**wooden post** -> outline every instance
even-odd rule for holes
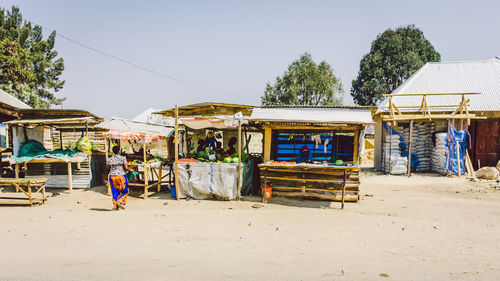
[[[160,192],[161,191],[162,175],[162,163],[160,163],[158,174],[158,181],[157,188],[157,192]]]
[[[28,142],[29,140],[29,138],[27,132],[27,128],[25,124],[23,127],[23,129],[25,142]]]
[[[175,164],[174,162],[175,167],[174,178],[175,182],[176,200],[180,200],[180,190],[178,174],[178,143],[179,145],[178,136],[178,105],[176,105],[175,108],[175,121],[174,142],[174,150],[175,156],[174,154]]]
[[[265,166],[264,171],[264,180],[263,184],[261,188],[262,198],[262,203],[266,203],[265,197],[265,193],[267,189],[267,169]]]
[[[407,174],[409,178],[411,175],[411,156],[412,150],[413,126],[414,120],[411,120],[410,123],[409,134],[408,151],[408,157],[407,170]]]
[[[63,144],[62,131],[59,131],[60,137],[59,135],[60,144],[60,148],[62,151],[63,147]]]
[[[72,193],[72,171],[71,162],[67,162],[68,174],[68,181],[69,193]]]
[[[271,154],[272,130],[271,128],[267,127],[265,127],[264,130],[264,157],[263,161],[264,163],[270,161]]]
[[[238,182],[237,191],[237,199],[239,200],[241,196],[241,185],[242,187],[241,171],[242,166],[241,159],[242,159],[241,154],[242,153],[241,148],[241,139],[242,135],[241,130],[241,121],[239,121],[238,128],[238,179],[237,184]]]
[[[33,205],[33,203],[31,191],[31,181],[28,181],[27,185],[28,193],[29,200],[30,206],[31,208]]]
[[[42,195],[42,202],[44,205],[47,199],[45,195],[45,189],[46,181],[44,184],[43,182],[41,187]]]
[[[342,198],[341,209],[344,209],[345,192],[346,184],[346,169],[343,169],[343,179],[342,194]]]
[[[359,150],[359,136],[360,130],[356,130],[355,132],[354,139],[353,158],[354,167],[359,165],[359,157],[360,159]]]
[[[461,175],[461,169],[460,158],[459,145],[459,141],[455,141],[456,148],[457,162],[458,176],[460,179]]]
[[[107,195],[110,196],[111,194],[111,186],[109,180],[109,174],[106,174],[105,177],[106,177]],[[107,163],[108,159],[108,140],[109,142],[108,138],[105,138],[104,142],[105,146],[105,160]]]
[[[149,175],[149,169],[147,163],[146,148],[146,144],[144,141],[143,146],[143,155],[144,173],[144,199],[147,199],[148,197],[148,193]]]

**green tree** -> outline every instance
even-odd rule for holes
[[[310,54],[304,53],[300,58],[289,65],[288,69],[281,77],[277,77],[273,85],[268,82],[266,86],[264,94],[261,98],[261,102],[263,106],[270,105],[342,105],[343,87],[341,81],[334,74],[332,67],[324,61],[317,64],[313,61]]]
[[[57,58],[57,51],[54,50],[55,38],[56,34],[54,30],[44,41],[41,27],[23,19],[22,15],[17,7],[13,7],[10,11],[4,9],[0,9],[0,40],[2,47],[2,60],[9,63],[2,66],[0,79],[0,87],[31,106],[35,108],[48,108],[52,105],[60,104],[65,98],[56,98],[55,93],[62,89],[64,82],[60,77],[64,69],[64,63],[62,58]],[[9,46],[10,51],[5,51],[3,47]]]
[[[440,61],[440,54],[435,50],[433,46],[424,36],[423,32],[413,25],[396,28],[395,30],[389,29],[378,35],[376,39],[372,43],[370,52],[363,57],[360,62],[360,68],[357,79],[352,81],[351,95],[356,103],[360,105],[376,105],[379,101],[383,99],[383,94],[391,93],[415,72],[428,62],[436,62]]]

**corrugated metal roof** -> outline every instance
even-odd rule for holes
[[[347,105],[338,105],[336,106],[324,105],[278,105],[265,105],[267,106],[262,106],[262,108],[331,108],[335,109],[338,108],[357,109],[369,109],[375,107],[373,106],[365,106],[351,105],[353,106]]]
[[[249,119],[251,121],[280,121],[303,122],[332,123],[347,123],[360,124],[373,123],[371,116],[371,112],[369,109],[327,108],[318,108],[310,107],[308,108],[254,108]]]
[[[21,119],[13,120],[5,122],[6,124],[21,125],[39,125],[43,124],[47,125],[56,124],[94,124],[96,123],[100,120],[90,116],[88,117],[84,117],[62,118],[42,119],[36,118],[38,119]]]
[[[125,131],[137,134],[157,135],[160,136],[169,137],[173,132],[175,128],[163,126],[134,121],[114,117],[109,120],[107,120],[101,123],[96,125],[95,127],[104,129],[113,130]]]
[[[204,116],[206,117],[210,115],[233,115],[238,112],[242,112],[242,114],[247,116],[250,115],[251,109],[255,107],[251,105],[231,104],[224,103],[205,102],[201,103],[193,104],[178,107],[178,112],[180,117],[185,117]],[[165,116],[171,117],[175,117],[175,108],[170,109],[152,113],[155,114],[161,114]]]
[[[2,103],[15,108],[22,109],[30,109],[31,107],[26,104],[18,99],[2,90],[0,90],[0,103]]]
[[[157,109],[149,108],[144,111],[130,120],[140,122],[158,125],[169,126],[173,127],[175,124],[175,118],[170,117],[166,117],[158,114],[153,114],[153,112],[157,112],[161,110]]]
[[[427,63],[399,87],[391,93],[394,94],[421,94],[444,93],[470,93],[474,92],[482,94],[466,96],[470,100],[469,111],[500,111],[500,59],[490,59],[488,60],[467,61],[432,63]],[[430,106],[450,105],[457,105],[453,108],[430,108],[434,111],[447,111],[456,109],[460,102],[462,96],[427,96],[427,101]],[[397,107],[404,106],[419,106],[422,100],[422,96],[406,96],[402,97],[393,97],[393,102]],[[380,104],[377,112],[386,111],[380,108],[388,106],[388,98],[386,98]],[[414,109],[411,110],[400,108],[401,111],[419,111]]]

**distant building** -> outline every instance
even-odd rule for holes
[[[468,111],[474,115],[487,117],[487,120],[472,120],[468,129],[471,135],[471,145],[470,156],[475,169],[480,162],[480,166],[495,166],[500,157],[500,59],[490,59],[486,60],[427,63],[392,93],[393,95],[412,94],[460,93],[479,93],[481,94],[465,96],[470,99]],[[442,95],[440,96],[427,96],[427,100],[431,114],[449,114],[458,108],[462,97],[458,95]],[[375,167],[381,169],[382,165],[383,129],[381,115],[388,113],[389,98],[382,101],[374,115],[375,127]],[[422,101],[422,96],[394,96],[393,103],[405,114],[421,114],[419,107]],[[448,123],[447,119],[430,121],[422,119],[413,121],[432,134],[438,132],[447,131]],[[467,127],[462,120],[450,120],[458,130],[461,126]],[[409,125],[398,122],[404,130]],[[431,142],[435,141],[432,136],[428,136]],[[455,105],[446,107],[442,105]]]

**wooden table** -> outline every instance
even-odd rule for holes
[[[359,196],[359,179],[360,167],[332,166],[316,164],[308,164],[266,163],[258,165],[261,172],[261,183],[262,187],[268,186],[272,188],[272,194],[280,196],[291,197],[313,198],[322,200],[341,201],[343,206],[344,201],[358,202]],[[263,195],[263,202],[266,201]]]
[[[19,165],[21,164],[26,165],[26,163],[44,163],[42,164],[51,163],[64,163],[67,165],[68,185],[69,193],[71,193],[73,188],[72,179],[72,169],[71,165],[73,162],[69,162],[62,159],[56,158],[37,158],[21,163],[16,163],[15,166],[15,177],[19,179]],[[78,162],[76,162],[78,166]]]
[[[129,182],[129,187],[142,187],[144,190],[143,199],[148,199],[149,188],[156,186],[157,188],[157,192],[161,192],[162,178],[163,180],[162,167],[162,162],[157,162],[155,163],[140,164],[132,163],[128,163],[127,166],[132,169],[136,168],[140,173],[139,166],[143,168],[144,183],[135,183]],[[111,190],[111,186],[109,180],[109,176],[108,174],[107,183],[108,195],[112,194]],[[157,181],[154,181],[153,174],[157,177]],[[150,180],[151,177],[151,182]]]
[[[0,204],[7,205],[26,205],[33,206],[33,202],[39,202],[44,203],[47,199],[45,193],[45,188],[47,180],[46,178],[31,179],[17,178],[0,178],[0,186],[14,186],[16,189],[16,191],[21,191],[28,198],[18,197],[0,197],[2,199],[9,199],[6,201],[0,200]],[[34,198],[33,195],[41,192],[42,198]],[[27,198],[28,202],[25,202]]]

